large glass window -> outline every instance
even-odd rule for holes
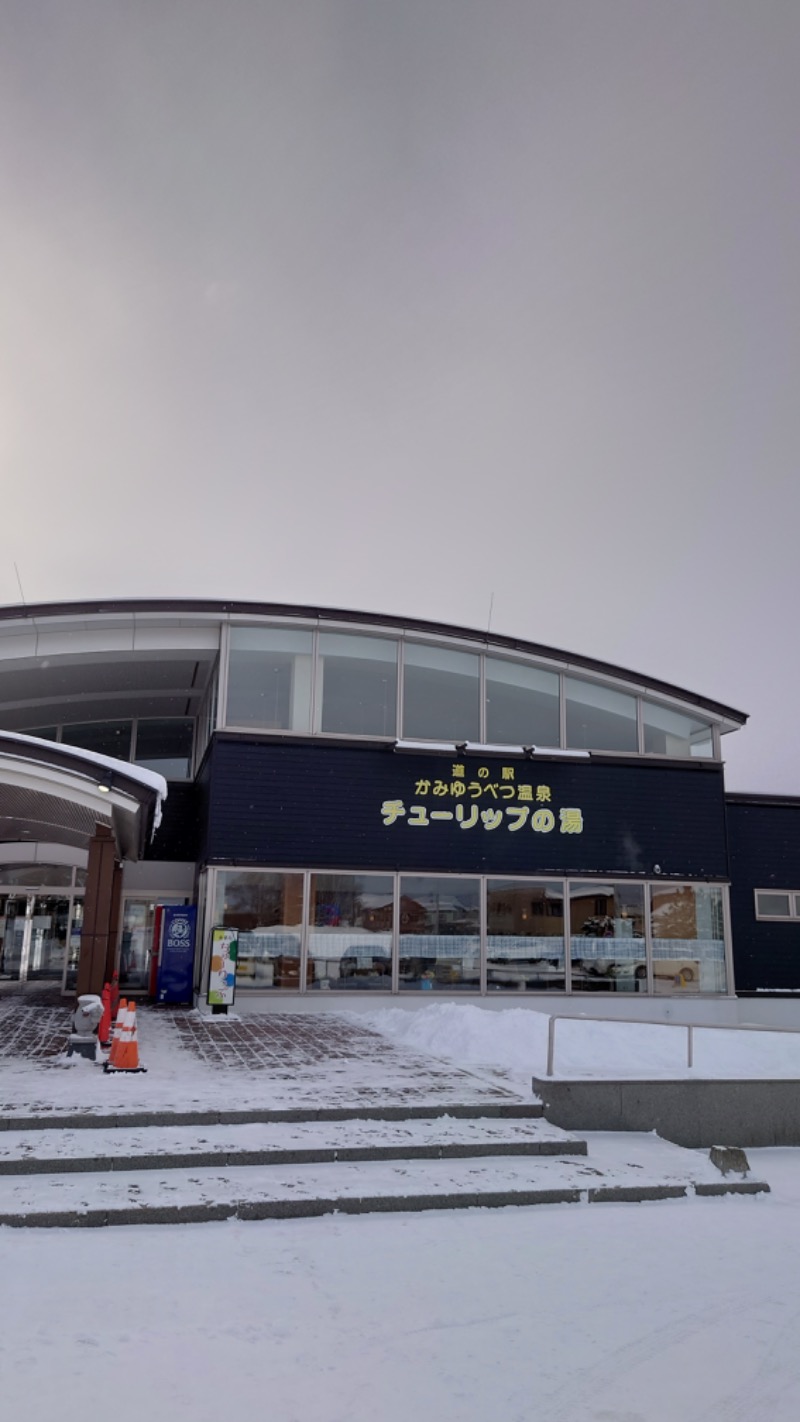
[[[648,701],[643,701],[644,746],[645,752],[683,758],[690,757],[713,757],[713,741],[711,725],[706,721]]]
[[[130,719],[119,721],[96,722],[66,725],[62,727],[62,742],[71,746],[126,761],[130,761],[132,726]]]
[[[382,736],[394,736],[396,731],[397,665],[397,643],[388,640],[346,634],[322,633],[319,639],[318,681],[317,686],[318,728],[324,733]]]
[[[651,890],[651,921],[654,985],[654,993],[672,993],[680,991],[720,993],[726,991],[727,979],[725,956],[723,908],[723,890],[717,885],[654,885]]]
[[[559,678],[556,673],[519,663],[486,657],[487,740],[491,743],[555,746],[560,745]]]
[[[236,987],[253,987],[259,989],[299,989],[303,909],[303,874],[297,873],[224,871],[218,875],[214,925],[239,929],[239,943]]]
[[[636,697],[600,685],[574,678],[566,678],[566,697],[567,744],[570,748],[601,750],[616,752],[635,752],[638,748]]]
[[[409,642],[404,653],[403,735],[409,739],[456,740],[478,740],[480,735],[479,690],[479,657],[469,653]]]
[[[572,989],[577,991],[647,992],[646,948],[644,930],[644,890],[640,884],[596,882],[570,883],[571,957]]]
[[[308,631],[276,628],[233,627],[230,636],[229,676],[226,723],[231,726],[310,732],[312,660],[312,633]]]
[[[308,944],[308,986],[320,989],[391,989],[393,909],[393,880],[391,875],[319,874],[311,878],[311,920]]]
[[[399,977],[401,990],[480,990],[480,881],[476,879],[448,877],[404,877],[400,881]]]
[[[535,881],[490,879],[487,883],[487,990],[534,990],[563,989],[565,985],[564,917],[563,889],[561,884]]]
[[[24,948],[27,924],[26,920],[27,898],[23,896],[0,894],[0,979],[19,979],[23,974]]]
[[[67,887],[72,884],[72,870],[69,866],[38,864],[34,865],[19,865],[0,868],[0,885],[26,886],[37,887],[44,885],[50,886]]]
[[[135,764],[159,773],[168,779],[187,779],[190,774],[194,723],[191,718],[171,718],[167,719],[140,719],[137,723],[135,754]]]

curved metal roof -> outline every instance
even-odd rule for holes
[[[98,822],[113,830],[120,857],[137,861],[142,855],[154,824],[158,823],[160,804],[168,789],[162,778],[132,765],[75,748],[0,730],[0,843],[30,843],[40,839],[85,850]]]
[[[481,644],[486,647],[561,663],[595,676],[635,683],[656,694],[679,700],[740,726],[749,719],[746,713],[673,684],[600,660],[523,639],[448,623],[395,615],[307,605],[234,600],[155,598],[93,600],[0,606],[0,632],[3,622],[69,617],[82,618],[117,615],[134,617],[138,614],[197,617],[206,614],[224,621],[227,617],[292,618],[397,629],[445,638],[455,638]]]

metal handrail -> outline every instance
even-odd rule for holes
[[[589,1021],[619,1024],[625,1023],[661,1027],[685,1028],[687,1035],[687,1067],[692,1070],[694,1055],[694,1029],[704,1030],[745,1031],[799,1034],[800,1028],[780,1026],[767,1026],[760,1024],[682,1023],[655,1020],[651,1018],[610,1017],[583,1013],[577,1014],[549,1014],[548,1021],[548,1041],[546,1075],[552,1078],[554,1070],[555,1035],[555,1025],[558,1020],[577,1021]]]

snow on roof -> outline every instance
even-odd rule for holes
[[[162,816],[162,804],[168,795],[167,781],[158,773],[137,765],[88,750],[70,746],[62,742],[54,742],[25,734],[3,730],[0,735],[4,739],[17,742],[24,746],[30,747],[32,751],[45,746],[67,754],[72,758],[85,761],[90,765],[100,766],[107,770],[133,780],[156,793],[156,804],[154,814],[154,829],[158,829]],[[36,756],[31,754],[30,759],[35,760]]]

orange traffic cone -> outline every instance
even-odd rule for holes
[[[120,1045],[114,1059],[105,1064],[104,1071],[111,1072],[139,1073],[147,1071],[139,1062],[135,1003],[131,1002],[127,1004],[121,1032]]]
[[[112,1042],[108,1060],[105,1066],[109,1068],[116,1066],[120,1053],[122,1041],[123,1029],[127,1015],[127,1005],[126,1000],[120,999],[113,1031]]]

